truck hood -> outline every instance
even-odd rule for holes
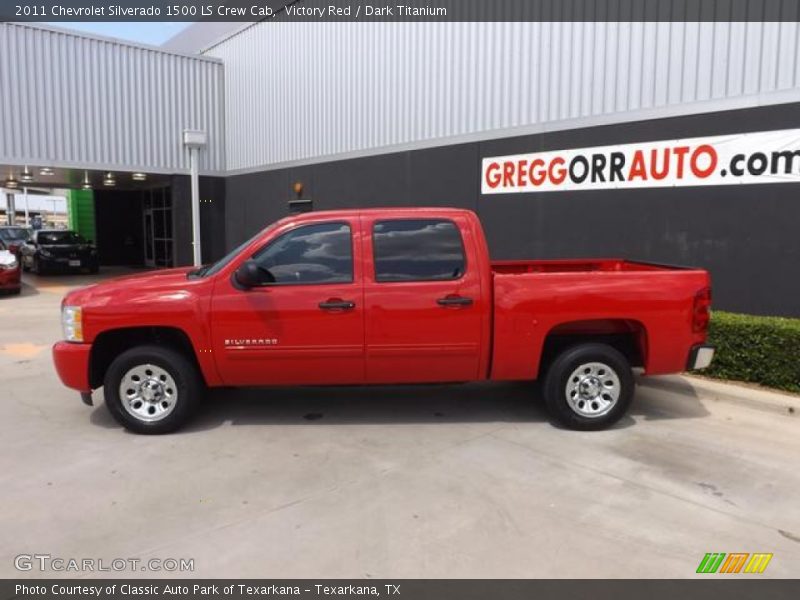
[[[64,304],[78,306],[105,304],[137,300],[147,297],[158,297],[161,292],[165,294],[181,290],[188,290],[204,280],[187,278],[187,273],[192,271],[195,267],[184,267],[180,268],[166,269],[118,277],[77,289],[70,292],[64,297]]]

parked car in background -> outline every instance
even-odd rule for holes
[[[26,271],[30,271],[40,274],[51,272],[62,272],[89,271],[95,274],[98,270],[98,259],[95,246],[79,234],[73,231],[65,230],[42,229],[33,232],[30,238],[21,248],[22,258],[22,268]]]
[[[17,255],[8,250],[8,246],[0,239],[0,291],[15,294],[20,292],[21,288],[21,273],[20,264]]]
[[[0,239],[5,245],[7,250],[15,254],[19,260],[22,246],[30,239],[31,234],[30,229],[20,226],[0,226]]]
[[[389,209],[308,212],[280,220],[211,266],[163,270],[104,282],[70,292],[61,304],[65,340],[54,345],[54,361],[61,380],[90,404],[92,390],[104,386],[105,403],[113,416],[128,429],[142,433],[170,432],[188,420],[206,386],[337,385],[443,383],[483,380],[542,380],[542,393],[555,421],[573,429],[602,429],[623,417],[634,395],[633,367],[642,367],[648,376],[708,367],[715,351],[706,341],[711,295],[709,274],[705,270],[628,261],[616,258],[492,262],[478,216],[464,209]]]

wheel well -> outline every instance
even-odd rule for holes
[[[118,329],[104,332],[98,335],[92,344],[89,367],[89,379],[92,389],[102,386],[106,371],[116,357],[128,350],[137,346],[152,344],[164,347],[168,347],[181,353],[194,362],[201,374],[197,358],[189,338],[182,330],[170,327],[137,327]]]
[[[562,324],[551,329],[545,340],[539,369],[540,373],[544,372],[552,361],[567,348],[587,342],[604,343],[617,349],[629,362],[634,367],[643,367],[647,356],[647,340],[646,329],[640,322],[626,319],[599,319],[571,322]]]

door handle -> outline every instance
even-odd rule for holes
[[[346,301],[338,299],[333,298],[319,303],[319,308],[323,310],[349,310],[355,308],[356,304],[352,301]]]
[[[454,295],[437,299],[437,304],[444,306],[468,306],[473,303],[473,299],[471,298]]]

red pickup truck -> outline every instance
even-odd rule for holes
[[[64,340],[53,346],[54,361],[61,380],[91,405],[91,390],[103,386],[107,408],[123,426],[138,433],[164,433],[178,428],[192,415],[206,386],[343,385],[460,382],[483,380],[542,380],[542,394],[555,421],[574,429],[601,429],[619,420],[630,404],[634,390],[632,367],[642,367],[647,374],[663,374],[707,367],[715,350],[705,342],[711,297],[707,271],[611,259],[512,261],[491,262],[480,221],[471,211],[439,208],[391,209],[310,212],[279,220],[214,264],[198,268],[177,268],[120,278],[72,291],[62,301]]]

